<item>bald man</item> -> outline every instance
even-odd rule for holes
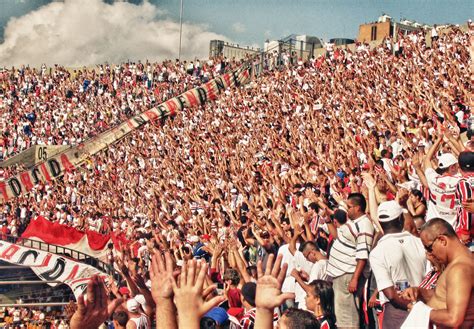
[[[473,294],[474,282],[474,260],[471,253],[459,240],[454,230],[450,224],[444,220],[439,218],[433,218],[422,227],[420,237],[427,253],[432,255],[439,263],[445,266],[445,268],[438,280],[435,290],[428,290],[416,287],[407,289],[405,296],[415,301],[420,300],[424,302],[433,309],[430,313],[430,321],[440,328],[448,327],[459,328],[473,328],[474,322],[474,298]],[[414,305],[409,304],[409,309]]]

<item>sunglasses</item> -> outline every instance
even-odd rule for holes
[[[432,242],[429,246],[424,246],[425,250],[427,251],[425,252],[432,253],[433,249],[433,246],[435,242],[439,239],[442,234],[440,235],[438,235]]]

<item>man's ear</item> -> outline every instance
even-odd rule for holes
[[[443,246],[447,246],[448,241],[448,237],[444,235],[440,235],[438,238],[439,241],[441,241],[439,242],[443,244]]]

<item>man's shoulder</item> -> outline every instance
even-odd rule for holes
[[[405,245],[413,246],[413,244],[418,244],[422,245],[421,239],[406,231],[403,231],[398,233],[387,234],[381,237],[377,244],[372,251],[372,253],[377,252],[377,253],[381,252],[385,252],[389,253],[394,251],[394,248],[401,247]]]
[[[383,259],[385,254],[387,253],[387,246],[392,244],[391,241],[387,241],[384,243],[380,241],[376,244],[376,245],[371,251],[369,255],[369,259],[370,259],[372,263],[372,259]]]
[[[351,226],[356,228],[356,230],[360,233],[373,233],[374,231],[374,227],[372,223],[372,222],[367,215],[364,215],[353,221],[349,221],[347,222],[351,224]]]
[[[439,176],[440,176],[433,168],[429,167],[425,169],[424,173],[427,179],[434,179]]]
[[[466,256],[461,256],[457,258],[457,259],[447,266],[446,271],[446,275],[448,276],[458,272],[464,272],[465,275],[472,275],[474,272],[474,258],[470,255],[464,255]]]
[[[464,185],[470,186],[474,188],[474,176],[462,176],[459,180],[458,182],[458,186],[462,184],[466,184]]]

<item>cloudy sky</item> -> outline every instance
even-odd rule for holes
[[[179,0],[136,0],[124,1],[102,0],[68,0],[62,1],[40,0],[0,0],[0,66],[27,63],[35,65],[42,62],[75,65],[122,61],[128,59],[147,59],[155,60],[177,57],[179,34]],[[425,23],[463,23],[474,15],[474,1],[469,0],[257,0],[184,0],[183,56],[187,58],[207,56],[210,39],[223,39],[243,45],[262,46],[265,39],[279,39],[292,33],[314,35],[326,40],[333,37],[356,38],[359,24],[376,20],[379,15],[386,13],[398,20],[402,17]]]

